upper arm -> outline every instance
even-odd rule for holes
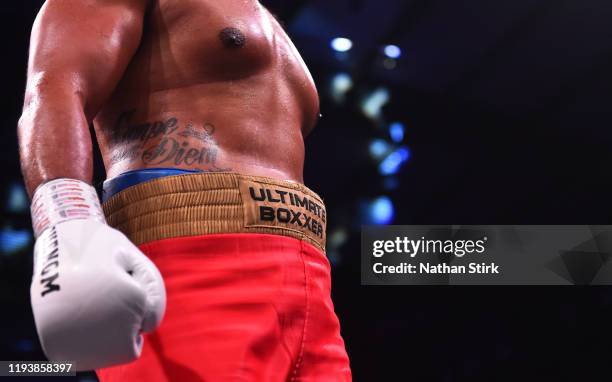
[[[35,99],[42,96],[45,87],[62,87],[69,90],[80,101],[88,118],[93,118],[99,109],[110,95],[121,78],[134,53],[139,46],[142,33],[143,20],[148,0],[47,0],[36,19],[32,31],[26,95],[26,106]]]

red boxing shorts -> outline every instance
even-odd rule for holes
[[[207,173],[159,178],[126,189],[111,197],[104,205],[109,224],[121,230],[156,264],[164,278],[167,292],[167,311],[161,325],[155,332],[146,335],[141,357],[134,362],[96,371],[101,382],[128,381],[166,382],[214,381],[351,381],[351,370],[330,295],[330,266],[324,252],[326,215],[322,199],[301,184],[228,173]]]

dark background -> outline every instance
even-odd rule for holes
[[[356,381],[469,381],[564,380],[587,381],[609,379],[612,341],[612,290],[604,287],[360,287],[359,270],[359,236],[361,224],[610,224],[612,182],[610,178],[612,99],[612,2],[600,0],[405,0],[262,0],[283,22],[312,72],[320,91],[323,119],[307,141],[306,183],[325,198],[330,216],[328,253],[333,263],[334,296]],[[24,0],[0,4],[2,46],[0,171],[0,360],[42,360],[29,304],[32,238],[29,229],[29,216],[19,170],[15,129],[22,103],[30,27],[42,1]],[[338,36],[352,39],[352,50],[342,53],[333,50],[329,43]],[[402,49],[399,59],[386,58],[383,48],[390,43]],[[352,89],[344,94],[334,85],[351,78]],[[386,95],[389,99],[376,109],[373,100]],[[367,118],[362,107],[369,102],[373,114]],[[83,374],[80,381],[95,381],[93,374]],[[98,166],[98,183],[105,177]]]

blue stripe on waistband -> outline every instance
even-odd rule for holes
[[[203,172],[198,170],[188,170],[172,168],[149,168],[130,171],[113,178],[105,181],[103,185],[103,193],[102,198],[104,202],[118,193],[128,188],[147,181],[159,178],[170,176],[197,173]]]

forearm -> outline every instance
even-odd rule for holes
[[[72,178],[90,183],[92,179],[92,143],[88,125],[113,91],[139,45],[143,27],[143,20],[148,0],[90,0],[46,0],[32,28],[27,86],[24,110],[18,127],[22,170],[30,196],[41,183],[57,178]]]
[[[49,83],[28,91],[22,116],[19,121],[18,132],[22,171],[28,192],[31,196],[35,190],[41,183],[58,178],[69,178],[82,180],[91,184],[93,174],[92,143],[88,121],[85,115],[83,104],[76,89],[71,85],[59,81],[55,83]]]

